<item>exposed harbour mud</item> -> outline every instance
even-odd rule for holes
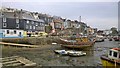
[[[105,40],[105,42],[94,43],[96,44],[92,47],[86,50],[83,51],[87,53],[87,55],[85,56],[80,57],[76,57],[62,56],[54,53],[54,50],[59,49],[65,49],[63,48],[59,45],[41,45],[41,47],[39,48],[27,48],[23,47],[25,48],[13,47],[3,46],[2,49],[2,57],[17,56],[21,56],[26,58],[38,64],[36,65],[38,66],[42,66],[40,65],[45,66],[101,66],[100,56],[103,54],[107,54],[107,50],[110,48],[117,47],[119,46],[118,42]]]

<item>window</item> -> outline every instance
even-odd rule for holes
[[[33,29],[35,29],[35,26],[33,26]]]
[[[20,38],[22,33],[20,32],[19,32],[19,33]]]
[[[16,34],[16,30],[14,30],[14,34]]]
[[[117,57],[117,52],[113,52],[113,56],[116,57]]]
[[[30,26],[30,29],[32,29],[32,26]]]
[[[18,25],[17,23],[16,28],[19,28],[19,24]]]
[[[32,24],[34,24],[34,21],[32,21]]]
[[[44,18],[46,22],[47,19],[48,18]]]
[[[40,25],[41,27],[41,22]]]
[[[19,23],[19,19],[16,19],[16,23]]]
[[[36,26],[38,26],[38,23],[36,23]]]
[[[25,21],[28,23],[29,23],[29,20]]]
[[[27,30],[29,28],[27,24],[26,27]]]
[[[7,34],[9,34],[9,30],[7,30]]]
[[[3,23],[3,27],[7,27],[7,24],[5,23]]]
[[[109,55],[112,56],[112,51],[111,52],[110,50]]]
[[[34,33],[37,35],[38,35],[38,32]]]
[[[42,26],[43,26],[42,22],[41,25]]]
[[[6,17],[3,17],[3,22],[6,22]]]

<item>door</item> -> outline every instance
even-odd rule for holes
[[[20,31],[19,33],[19,37],[22,37],[22,33]]]

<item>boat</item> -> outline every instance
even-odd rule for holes
[[[55,50],[53,51],[57,54],[64,55],[65,57],[65,55],[73,57],[77,57],[84,56],[87,54],[85,52],[72,50]]]
[[[85,52],[79,51],[70,51],[69,50],[68,55],[72,57],[76,57],[85,56],[87,54]]]
[[[101,35],[96,35],[95,43],[96,42],[104,42],[104,37]]]
[[[64,55],[68,55],[68,52],[65,50],[55,50],[53,51],[57,54]]]
[[[113,48],[111,49],[110,49],[107,55],[103,55],[100,57],[102,62],[103,67],[106,68],[111,68],[109,67],[114,68],[120,68],[120,48]]]
[[[82,39],[70,40],[60,38],[60,42],[61,44],[70,45],[92,45],[96,42],[94,41],[90,41],[83,39],[85,40]]]
[[[68,48],[80,49],[89,48],[87,47],[92,47],[92,45],[60,45],[63,47]]]
[[[109,41],[112,41],[112,39],[109,39]]]
[[[112,38],[109,38],[109,41],[112,41]]]
[[[114,36],[113,40],[114,38],[114,41],[120,41],[120,36]]]
[[[104,42],[104,39],[102,38],[96,38],[95,42]]]

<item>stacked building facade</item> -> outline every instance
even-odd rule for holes
[[[32,12],[21,9],[7,8],[2,8],[0,11],[1,12],[0,15],[0,38],[21,38],[30,36],[38,34],[40,32],[46,32],[46,27],[44,27],[49,25],[52,26],[52,30],[47,32],[51,33],[54,32],[55,32],[59,33],[58,32],[69,29],[73,29],[73,28],[77,29],[77,32],[82,32],[82,34],[85,30],[86,28],[87,30],[87,26],[84,22],[80,22],[76,20],[73,21],[68,19],[63,19],[62,17],[58,16],[53,16],[46,14],[44,14],[36,12]]]

